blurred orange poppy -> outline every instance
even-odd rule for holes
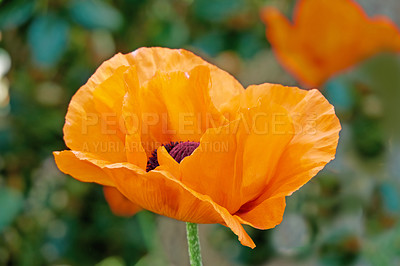
[[[118,54],[101,65],[88,82],[77,91],[70,103],[64,128],[64,138],[69,150],[54,153],[56,162],[60,170],[83,182],[94,182],[104,186],[106,198],[115,214],[131,215],[143,208],[153,212],[187,222],[200,223],[219,223],[231,228],[244,246],[255,247],[254,243],[244,230],[242,223],[261,229],[270,229],[281,222],[285,206],[285,198],[303,185],[334,158],[340,125],[333,108],[317,90],[306,91],[296,88],[270,84],[254,85],[245,90],[232,76],[188,51],[163,48],[141,48],[126,55]]]
[[[292,23],[275,8],[267,8],[263,10],[261,16],[267,27],[266,32],[267,37],[281,64],[305,86],[319,87],[333,75],[377,53],[385,51],[396,52],[400,51],[400,33],[394,24],[387,17],[381,16],[370,18],[357,3],[351,0],[298,0]]]

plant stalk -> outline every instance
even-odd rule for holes
[[[191,223],[187,222],[186,224],[187,234],[188,246],[190,261],[190,265],[193,266],[202,266],[202,259],[200,249],[200,245],[198,233],[198,225],[195,223]]]

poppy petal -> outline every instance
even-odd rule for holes
[[[141,208],[135,204],[134,204],[130,201],[124,196],[115,188],[114,187],[104,186],[103,189],[104,194],[105,198],[109,205],[113,213],[120,216],[131,216],[137,213],[137,212],[141,210]]]
[[[147,156],[151,156],[152,151],[159,146],[152,144],[150,147],[148,142],[142,141],[141,136],[142,131],[148,129],[142,125],[143,115],[140,114],[144,111],[142,106],[144,101],[139,98],[143,96],[141,94],[141,90],[137,73],[137,68],[134,66],[130,66],[124,73],[123,77],[125,85],[125,94],[121,110],[122,118],[124,122],[126,130],[126,140],[125,145],[127,145],[127,154],[128,162],[135,164],[142,168],[146,169]],[[151,98],[147,98],[146,101],[155,101]],[[147,115],[151,114],[146,112]]]
[[[239,209],[241,205],[258,197],[274,174],[279,157],[293,137],[293,125],[285,108],[267,101],[261,101],[257,107],[241,110],[241,118],[223,127],[210,129],[205,133],[200,142],[200,146],[189,156],[181,161],[181,182],[200,193],[209,195],[213,200],[233,213]]]
[[[147,173],[143,172],[141,173],[132,168],[131,164],[114,164],[106,166],[108,172],[114,179],[118,189],[121,193],[131,201],[137,204],[143,208],[159,214],[179,220],[196,223],[219,223],[226,224],[234,233],[238,235],[240,242],[244,245],[254,248],[254,243],[245,231],[237,218],[232,216],[227,210],[213,201],[209,196],[198,193],[185,186],[168,172],[161,170],[154,170]]]
[[[141,209],[141,208],[127,199],[115,188],[114,180],[105,172],[101,169],[108,163],[97,159],[92,155],[74,151],[64,151],[60,152],[54,152],[55,161],[59,169],[63,172],[72,176],[78,180],[84,182],[94,182],[103,185],[104,195],[113,213],[123,216],[129,216],[133,215]]]
[[[241,170],[236,170],[235,163],[236,157],[239,157],[236,136],[232,131],[235,131],[228,125],[221,128],[213,128],[208,130],[201,139],[199,147],[189,156],[183,159],[180,164],[180,181],[190,188],[202,194],[208,195],[218,204],[225,207],[230,213],[234,213],[239,209],[241,200],[240,188],[242,180]]]
[[[176,50],[165,48],[141,48],[131,53],[124,55],[118,54],[102,64],[88,82],[78,90],[71,100],[67,114],[64,129],[64,139],[68,147],[73,150],[93,153],[106,160],[112,162],[126,161],[125,153],[121,151],[125,141],[122,134],[118,131],[114,135],[115,127],[121,128],[124,124],[116,118],[105,117],[100,111],[105,107],[118,106],[120,103],[121,93],[120,78],[114,79],[114,73],[119,78],[118,71],[123,72],[120,67],[129,66],[138,67],[138,82],[143,85],[153,78],[157,71],[162,72],[180,71],[184,73],[199,65],[209,68],[211,84],[209,91],[212,102],[218,106],[223,105],[229,98],[242,92],[243,88],[230,74],[212,65],[187,50]],[[113,86],[103,86],[94,97],[94,90],[104,82],[113,84]],[[156,149],[158,145],[153,145],[149,148],[144,147],[146,151]],[[99,150],[98,146],[103,146],[103,150]],[[106,94],[101,92],[106,88]],[[113,116],[119,116],[112,111]]]
[[[183,186],[180,182],[174,179],[168,172],[162,171],[152,171],[148,173],[132,164],[126,163],[107,164],[106,162],[96,159],[89,155],[78,152],[65,151],[61,152],[55,152],[56,162],[61,171],[72,176],[81,181],[86,182],[95,182],[107,186],[113,186],[116,184],[118,189],[126,198],[140,206],[156,213],[180,220],[201,223],[222,223],[227,225],[237,235],[242,244],[254,248],[254,243],[240,224],[237,218],[230,215],[228,211],[211,200],[208,196],[200,194]],[[58,163],[58,155],[65,156],[69,156],[71,160],[69,164],[65,164],[66,160],[61,160],[61,164]],[[103,181],[111,175],[116,183],[109,180]]]
[[[157,47],[145,48],[140,48],[131,53],[132,57],[129,60],[130,64],[138,66],[138,75],[141,84],[149,80],[158,72],[185,72],[189,71],[194,67],[200,65],[208,67],[210,71],[211,81],[210,95],[214,104],[218,109],[223,105],[231,98],[243,92],[244,90],[243,86],[232,76],[228,73],[211,64],[189,51],[182,49],[173,49]]]
[[[220,126],[227,122],[222,114],[220,114],[211,101],[209,93],[210,71],[208,67],[204,66],[197,66],[189,72],[175,72],[166,74],[162,73],[156,74],[154,78],[149,81],[148,88],[157,98],[160,104],[164,107],[164,111],[167,115],[167,127],[163,129],[167,135],[169,130],[176,139],[171,138],[171,141],[183,141],[188,140],[199,141],[206,129],[212,126]]]
[[[147,158],[146,153],[141,143],[139,134],[128,134],[130,135],[126,135],[125,144],[126,153],[127,159],[128,162],[137,166],[142,169],[146,169],[147,162]]]
[[[252,86],[246,89],[248,104],[252,102],[255,104],[260,95],[265,95],[264,99],[282,106],[288,111],[293,121],[295,133],[293,138],[287,146],[280,157],[275,175],[271,180],[263,197],[256,201],[261,202],[270,197],[277,197],[289,195],[298,189],[307,182],[314,176],[330,161],[334,159],[338,142],[339,134],[341,127],[339,121],[334,112],[334,108],[324,97],[318,90],[301,90],[295,87],[287,87],[279,85],[269,84],[264,84],[260,85]]]
[[[85,85],[80,88],[72,98],[68,110],[66,117],[66,122],[64,126],[64,139],[67,146],[73,150],[93,153],[105,160],[112,162],[126,161],[125,152],[122,151],[124,146],[124,141],[113,132],[109,132],[104,129],[105,124],[102,116],[96,108],[93,93],[98,86],[112,76],[121,66],[128,65],[127,56],[121,54],[117,54],[109,60],[103,63]],[[116,97],[120,94],[114,94]]]
[[[208,127],[221,125],[227,123],[225,117],[216,109],[209,96],[210,82],[210,71],[208,67],[204,66],[198,66],[187,72],[177,72],[167,73],[157,72],[153,78],[145,85],[136,90],[129,90],[124,103],[125,109],[125,115],[135,113],[140,119],[138,127],[139,127],[144,148],[147,152],[148,156],[158,145],[167,143],[173,141],[199,141],[201,136]],[[128,71],[125,75],[128,83],[134,83],[134,81],[128,81],[135,75]]]
[[[164,146],[162,146],[157,149],[157,158],[160,166],[155,169],[160,170],[166,170],[171,173],[174,177],[181,181],[180,166],[178,162],[168,153]]]
[[[94,182],[106,186],[115,186],[113,179],[108,176],[101,168],[100,166],[104,166],[106,163],[100,160],[96,159],[93,155],[86,153],[75,151],[66,150],[59,152],[53,152],[57,166],[64,173],[70,175],[76,179],[83,182]]]
[[[377,17],[369,18],[359,4],[351,0],[298,0],[292,24],[275,8],[267,8],[262,12],[261,17],[267,26],[266,34],[269,41],[280,62],[302,83],[311,87],[318,87],[328,80],[331,76],[377,53],[385,51],[394,52],[400,52],[400,33],[395,24],[385,17]]]
[[[285,197],[279,197],[275,198],[269,198],[260,203],[251,202],[242,206],[239,212],[235,213],[241,223],[263,230],[272,228],[281,223],[283,216],[286,204]]]
[[[117,107],[121,104],[117,103],[121,101],[125,95],[126,91],[125,84],[123,76],[124,72],[130,67],[124,65],[117,68],[113,74],[97,86],[96,87],[93,92],[93,100],[96,107],[99,113],[103,113],[114,112],[118,111],[116,107]]]
[[[112,135],[117,135],[124,142],[126,130],[121,111],[124,98],[126,91],[125,82],[123,76],[124,72],[128,69],[128,66],[121,66],[115,70],[114,74],[97,86],[93,92],[93,100],[95,107],[99,114],[99,118],[101,119],[101,129],[103,134]]]

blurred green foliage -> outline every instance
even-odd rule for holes
[[[130,218],[115,217],[109,210],[99,186],[81,183],[59,172],[53,162],[52,151],[66,149],[61,136],[64,118],[70,98],[102,62],[117,52],[127,53],[141,46],[162,46],[190,49],[236,76],[244,84],[267,82],[278,82],[288,85],[295,84],[294,80],[282,70],[273,55],[264,34],[264,27],[258,16],[261,6],[276,4],[288,14],[292,11],[294,1],[252,0],[147,0],[86,1],[44,0],[37,1],[5,0],[0,3],[0,265],[148,265],[187,265],[186,257],[172,258],[186,252],[185,238],[166,234],[162,229],[165,224],[175,224],[170,220],[163,220],[147,211]],[[214,250],[217,254],[202,253],[208,265],[260,265],[264,264],[339,265],[393,265],[400,260],[400,167],[400,129],[398,121],[400,92],[400,56],[391,54],[374,57],[355,69],[329,81],[323,93],[335,106],[343,126],[336,160],[314,179],[289,198],[283,223],[273,230],[261,231],[246,227],[258,246],[254,251],[241,246],[233,233],[219,225],[207,227],[201,240],[204,250]],[[177,225],[184,229],[183,223]]]

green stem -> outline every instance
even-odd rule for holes
[[[202,260],[201,256],[199,239],[198,234],[198,225],[194,223],[190,223],[188,222],[186,223],[187,235],[188,245],[190,261],[191,266],[202,266]]]

